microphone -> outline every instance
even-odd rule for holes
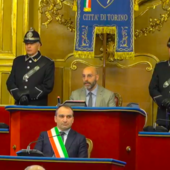
[[[31,144],[39,142],[44,141],[44,139],[40,140],[38,140],[30,142],[27,147],[27,151],[30,152],[31,149],[30,148]],[[50,136],[49,138],[56,137],[57,136],[61,136],[61,134],[57,134],[59,135]]]
[[[59,95],[57,98],[57,100],[58,104],[56,105],[60,106],[61,104],[61,100]]]
[[[30,149],[31,144],[35,143],[46,140],[44,139],[40,139],[42,140],[38,140],[30,142],[28,146],[27,145],[27,149],[23,149],[17,152],[17,156],[40,156],[41,157],[45,155],[40,151],[36,149]],[[57,134],[59,135],[50,136],[49,138],[56,137],[57,136],[61,136],[61,134]]]

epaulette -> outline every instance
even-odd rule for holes
[[[50,61],[54,61],[50,58],[45,56],[42,56],[50,60]]]

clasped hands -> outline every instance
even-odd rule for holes
[[[17,90],[16,95],[17,96],[16,100],[17,100],[19,105],[28,105],[29,103],[29,99],[30,101],[29,96],[29,91],[27,90]]]
[[[162,106],[166,108],[168,111],[169,113],[170,111],[170,98],[167,98],[162,101]]]
[[[29,90],[27,89],[23,90],[17,89],[18,90],[14,90],[12,93],[12,94],[14,98],[17,102],[19,105],[28,105],[30,100],[29,94],[30,94]]]
[[[20,105],[28,105],[29,104],[29,100],[28,95],[24,95],[20,97],[19,102]]]

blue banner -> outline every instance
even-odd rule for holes
[[[81,58],[90,58],[94,57],[94,53],[95,41],[96,34],[104,33],[108,33],[115,34],[115,58],[124,59],[133,58],[134,54],[134,7],[133,0],[77,0],[77,7],[75,40],[74,53],[75,56]]]

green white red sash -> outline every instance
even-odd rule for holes
[[[62,139],[60,135],[58,134],[60,134],[58,128],[56,127],[52,128],[51,130],[47,131],[48,136],[53,150],[55,155],[55,157],[60,158],[68,158],[68,154]],[[55,137],[52,137],[53,136]]]
[[[91,0],[84,0],[84,11],[87,12],[91,12]]]

